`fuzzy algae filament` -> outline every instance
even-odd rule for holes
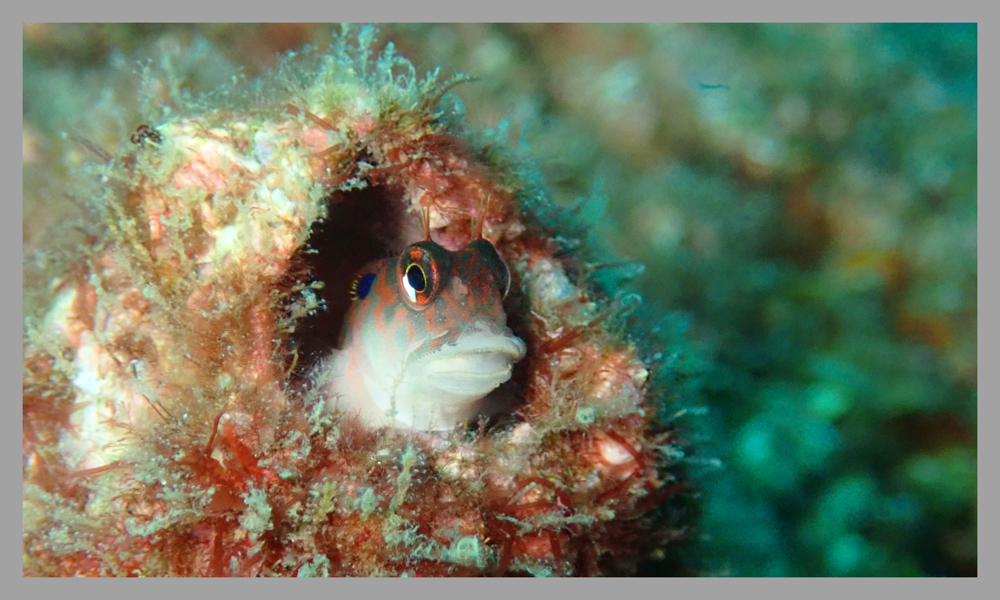
[[[491,575],[512,573],[586,575],[630,573],[640,560],[685,533],[680,511],[671,503],[679,488],[677,465],[657,449],[680,442],[671,425],[656,421],[655,397],[647,390],[648,367],[633,344],[609,325],[616,306],[597,291],[575,286],[581,264],[556,243],[555,211],[500,140],[465,131],[443,98],[455,81],[419,80],[391,48],[373,58],[370,28],[341,37],[330,53],[304,52],[288,58],[272,78],[250,88],[196,101],[173,99],[180,109],[157,128],[159,143],[123,146],[111,162],[79,174],[81,189],[93,192],[99,225],[87,252],[64,272],[51,274],[55,300],[40,323],[26,325],[24,360],[24,573],[28,575]],[[349,281],[363,265],[390,252],[425,266],[417,275],[392,259],[377,268],[372,295],[391,277],[410,286],[392,302],[419,301],[435,273],[414,247],[466,266],[437,272],[448,311],[423,310],[435,326],[463,314],[460,326],[431,330],[424,353],[436,353],[418,383],[436,385],[475,406],[443,418],[397,405],[394,419],[410,411],[404,428],[380,428],[326,408],[338,361],[308,350],[317,319],[327,340],[339,326],[350,340]],[[506,388],[511,412],[473,431],[450,431],[452,426],[485,413],[477,400],[511,376]],[[432,246],[421,246],[412,215],[426,215]],[[472,237],[473,221],[482,223],[493,256]],[[494,258],[510,266],[509,282],[503,284]],[[442,430],[433,437],[414,435],[408,427]]]

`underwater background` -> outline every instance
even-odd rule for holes
[[[644,302],[639,317],[663,343],[663,354],[679,377],[672,393],[691,409],[684,423],[697,452],[690,460],[702,501],[698,540],[687,549],[691,564],[706,575],[977,575],[976,326],[977,258],[977,30],[975,25],[459,25],[380,25],[380,44],[389,41],[422,72],[440,66],[444,75],[465,72],[479,79],[456,88],[470,126],[494,127],[506,118],[512,140],[525,142],[556,202],[575,210],[592,225],[592,237],[620,257],[640,261],[607,267],[632,271]],[[178,84],[197,94],[228,82],[237,69],[251,77],[275,64],[276,55],[310,43],[325,47],[338,27],[324,25],[28,25],[24,26],[24,190],[40,187],[46,141],[68,131],[89,139],[127,135],[135,122],[79,124],[89,104],[134,101],[135,90],[105,87],[102,70],[133,70],[137,61],[171,54]],[[26,249],[70,209],[25,193],[23,234]]]

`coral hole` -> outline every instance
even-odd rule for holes
[[[342,327],[351,301],[349,293],[351,280],[365,264],[398,253],[406,244],[402,241],[408,223],[401,191],[385,186],[369,186],[364,189],[333,193],[329,199],[328,218],[313,224],[308,241],[298,256],[307,271],[309,280],[323,283],[323,288],[315,291],[326,307],[299,322],[291,342],[299,353],[300,364],[307,368],[339,345]],[[301,369],[297,371],[304,374],[308,369]]]

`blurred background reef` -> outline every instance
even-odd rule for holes
[[[557,203],[575,207],[612,251],[647,265],[633,284],[644,300],[641,317],[663,332],[666,359],[688,376],[674,391],[703,407],[687,418],[698,447],[702,514],[700,540],[690,559],[707,575],[975,575],[977,571],[977,30],[975,25],[381,25],[380,44],[389,41],[423,73],[439,65],[446,76],[461,71],[479,79],[455,89],[472,127],[494,127],[506,120],[512,142],[526,143]],[[173,85],[197,94],[227,83],[236,71],[252,77],[275,64],[277,54],[311,43],[325,48],[337,27],[329,25],[42,25],[23,26],[23,237],[26,256],[77,210],[51,193],[53,169],[64,174],[87,150],[72,151],[69,134],[113,148],[136,128],[143,108],[135,90],[137,61],[168,59]]]

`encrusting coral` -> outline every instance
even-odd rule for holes
[[[411,64],[387,51],[371,56],[371,28],[341,36],[328,54],[308,50],[287,57],[276,73],[247,87],[183,102],[157,127],[143,126],[115,156],[95,148],[102,162],[79,175],[78,195],[91,194],[95,223],[85,252],[45,282],[52,296],[42,319],[26,318],[23,387],[23,569],[25,575],[587,575],[628,573],[686,533],[686,512],[679,506],[681,441],[648,381],[651,366],[622,329],[630,297],[609,294],[590,281],[570,229],[499,134],[466,132],[447,92],[463,79],[416,78]],[[511,380],[498,390],[512,410],[441,434],[369,427],[349,414],[328,411],[329,354],[339,339],[356,269],[423,239],[419,222],[427,216],[432,240],[453,252],[473,241],[478,224],[510,269],[511,287],[504,304],[510,328],[528,347]]]

